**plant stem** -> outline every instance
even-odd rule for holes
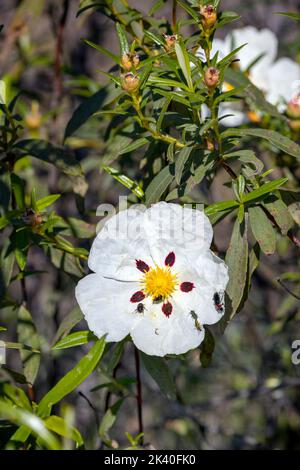
[[[172,11],[172,25],[173,33],[176,34],[177,34],[177,1],[175,0],[173,0]]]
[[[181,148],[185,147],[185,145],[172,136],[163,134],[152,129],[145,117],[140,106],[139,98],[136,96],[132,97],[133,101],[133,105],[137,113],[140,120],[141,126],[149,132],[151,133],[152,137],[156,140],[160,140],[166,143],[170,144],[174,144],[177,148]]]
[[[62,93],[62,76],[61,72],[63,44],[64,34],[67,17],[69,9],[69,4],[70,0],[64,0],[63,9],[58,29],[56,45],[55,56],[55,62],[54,64],[55,74],[54,84],[55,102],[56,105]]]
[[[137,401],[138,422],[139,426],[139,434],[143,433],[143,425],[142,404],[142,388],[140,372],[140,358],[138,349],[134,346],[135,360],[136,372],[137,388],[136,386],[137,393],[137,397],[136,395]],[[144,440],[142,436],[140,440],[143,446]]]

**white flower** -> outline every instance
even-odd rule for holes
[[[225,312],[223,296],[228,280],[227,268],[223,261],[212,253],[210,249],[213,233],[211,224],[202,211],[161,202],[146,210],[135,208],[123,211],[109,219],[94,241],[89,258],[89,268],[95,272],[83,278],[76,287],[76,297],[91,330],[99,337],[105,335],[108,342],[120,341],[129,334],[137,347],[149,355],[163,356],[167,354],[180,354],[197,347],[202,342],[205,333],[203,325],[217,323]]]
[[[291,100],[299,92],[300,82],[300,65],[286,57],[280,59],[275,62],[278,51],[278,41],[274,33],[270,30],[266,29],[258,30],[253,27],[249,26],[244,28],[233,30],[224,40],[214,39],[211,54],[212,58],[218,51],[218,59],[220,60],[226,56],[234,49],[246,44],[237,54],[240,69],[248,74],[250,80],[264,93],[267,100],[272,104],[278,107],[280,112],[285,111],[287,102]],[[225,119],[222,121],[224,125],[234,127],[247,122],[247,116],[242,111],[239,106],[231,103],[223,103],[220,109],[220,117],[230,114],[234,115]],[[204,53],[200,49],[197,54],[202,58]],[[224,91],[227,91],[228,84],[225,84]]]

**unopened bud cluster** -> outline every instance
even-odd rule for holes
[[[209,5],[201,6],[200,9],[200,13],[202,17],[202,25],[204,30],[210,30],[213,28],[217,21],[217,12],[214,6],[210,4]]]
[[[122,84],[122,88],[129,93],[134,93],[139,89],[140,81],[139,76],[131,72],[129,72],[121,76]]]
[[[205,71],[204,76],[204,81],[206,85],[209,89],[213,89],[219,84],[220,78],[220,71],[214,67],[210,67]]]
[[[178,39],[178,36],[176,35],[172,35],[164,34],[165,43],[165,47],[164,45],[166,51],[169,52],[173,50]]]
[[[22,218],[26,225],[33,227],[36,227],[42,224],[43,222],[43,217],[41,213],[38,213],[33,210],[34,209],[27,208],[25,213]]]
[[[129,71],[130,71],[137,68],[140,62],[140,59],[138,54],[129,52],[122,55],[121,64],[124,70]]]

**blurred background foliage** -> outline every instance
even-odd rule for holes
[[[95,233],[97,206],[101,203],[118,203],[119,195],[129,192],[102,168],[118,160],[118,171],[135,180],[142,180],[143,171],[139,164],[144,151],[120,154],[122,149],[132,141],[131,137],[118,133],[118,116],[109,123],[101,114],[90,116],[115,99],[117,91],[100,71],[109,71],[114,62],[87,45],[82,38],[102,46],[114,54],[119,54],[118,38],[112,20],[91,8],[78,16],[79,2],[75,0],[1,0],[0,75],[6,86],[6,101],[10,102],[20,93],[16,107],[21,128],[16,130],[19,139],[39,139],[31,143],[30,152],[19,144],[13,189],[16,211],[10,218],[24,213],[34,227],[36,214],[44,218],[43,232],[32,230],[32,240],[24,239],[24,231],[15,230],[15,251],[8,256],[4,255],[10,233],[2,230],[0,237],[2,251],[0,279],[1,307],[0,313],[1,339],[8,342],[7,365],[0,369],[0,411],[7,419],[0,421],[0,446],[4,447],[19,425],[27,422],[24,413],[33,411],[30,402],[38,402],[89,350],[84,344],[93,338],[82,338],[82,347],[50,349],[75,327],[74,331],[87,330],[74,298],[74,285],[86,272],[78,260],[85,258]],[[262,255],[262,261],[252,280],[253,287],[242,314],[237,315],[222,337],[218,326],[212,329],[218,340],[209,367],[200,366],[199,351],[190,352],[187,359],[168,361],[177,387],[176,393],[166,372],[166,395],[162,393],[146,369],[142,369],[144,408],[145,445],[156,448],[175,449],[230,449],[283,448],[300,449],[300,369],[291,362],[292,342],[300,336],[300,308],[299,249],[286,237],[277,237],[277,251],[271,256]],[[139,445],[136,411],[135,378],[132,343],[105,347],[103,360],[97,370],[63,401],[54,407],[56,417],[40,414],[47,424],[45,429],[38,420],[33,433],[39,436],[38,444],[54,449],[79,447],[96,448]],[[279,11],[300,11],[300,2],[222,0],[222,9],[238,11],[242,19],[221,29],[217,37],[223,37],[231,28],[246,25],[272,29],[280,40],[280,55],[290,55],[300,63],[299,23],[274,14]],[[273,179],[292,175],[296,187],[299,182],[300,170],[287,155],[272,153],[266,143],[251,139],[247,145],[259,152],[267,168],[274,168]],[[193,188],[192,200],[212,204],[232,197],[225,172],[221,170],[211,184],[204,183]],[[227,251],[232,231],[232,218],[227,218],[216,226],[214,243],[221,255]],[[1,215],[6,212],[10,199],[6,172],[2,169],[0,180],[0,197]],[[162,17],[172,22],[172,1],[165,1],[156,16],[158,26],[163,23]],[[132,6],[148,13],[155,1],[129,1]],[[88,115],[73,115],[74,110],[90,96]],[[299,203],[296,197],[290,204],[295,221],[299,224]],[[66,136],[69,159],[58,153]],[[94,347],[95,358],[101,357],[103,346],[97,342]],[[22,407],[18,416],[10,407],[11,403]],[[32,243],[28,259],[23,258],[28,244]],[[193,26],[185,25],[185,34],[193,33]],[[21,342],[30,345],[29,350],[20,349]],[[125,350],[122,361],[118,363],[123,346]],[[186,19],[184,9],[177,14]],[[13,265],[14,252],[18,263]],[[61,435],[62,445],[56,438]],[[30,448],[30,438],[25,445]],[[51,166],[51,159],[58,163]]]

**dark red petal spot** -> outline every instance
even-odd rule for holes
[[[168,317],[172,314],[173,308],[172,304],[169,302],[165,303],[164,303],[162,307],[162,310],[166,317]]]
[[[145,297],[145,294],[141,291],[137,291],[137,292],[133,294],[130,300],[133,303],[141,302]]]
[[[144,261],[140,260],[136,260],[136,265],[137,269],[141,271],[142,272],[148,272],[150,268],[149,267]]]
[[[168,266],[172,267],[174,265],[175,261],[175,254],[174,252],[170,252],[166,258],[165,261],[165,265]]]
[[[181,282],[180,288],[182,292],[188,292],[192,291],[193,288],[195,288],[194,284],[191,282],[183,282],[182,284]]]

